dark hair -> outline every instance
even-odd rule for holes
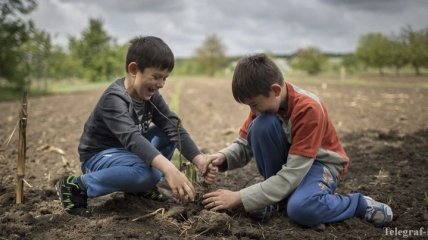
[[[237,102],[242,103],[251,98],[261,95],[268,96],[271,89],[271,85],[277,83],[282,85],[284,81],[282,74],[280,70],[275,63],[264,54],[258,54],[240,59],[234,71],[232,83],[232,90],[234,98]]]
[[[136,62],[139,70],[143,72],[145,68],[151,67],[155,67],[161,69],[167,69],[171,72],[174,67],[174,56],[171,50],[168,46],[162,39],[155,37],[151,36],[147,36],[143,37],[140,36],[135,38],[130,41],[130,45],[127,52],[125,69],[128,73],[128,65],[132,62]]]

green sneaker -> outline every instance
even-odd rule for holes
[[[74,176],[67,176],[60,179],[55,185],[56,190],[60,200],[63,207],[66,212],[73,215],[88,216],[89,212],[87,209],[87,198],[86,192],[81,189],[77,184],[73,182]]]

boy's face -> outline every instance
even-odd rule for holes
[[[154,67],[148,67],[150,68],[145,68],[143,72],[137,70],[135,74],[130,77],[134,78],[133,80],[133,87],[135,92],[138,96],[139,99],[144,100],[149,100],[155,93],[157,91],[165,85],[166,78],[168,77],[170,72],[166,69],[162,70]]]
[[[281,100],[279,96],[272,90],[269,92],[269,96],[259,95],[255,97],[249,99],[243,102],[245,104],[249,106],[252,112],[257,113],[265,113],[267,112],[274,113],[278,112],[280,105]]]

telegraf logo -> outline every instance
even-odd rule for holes
[[[411,238],[418,237],[428,237],[428,231],[426,227],[421,227],[418,229],[400,229],[396,227],[394,228],[386,227],[385,229],[384,227],[385,235],[388,236],[396,236],[404,238],[413,237]]]

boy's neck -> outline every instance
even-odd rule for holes
[[[130,82],[129,75],[127,74],[124,79],[124,86],[126,90],[130,88]]]
[[[287,90],[287,85],[285,81],[284,82],[284,83],[282,87],[281,96],[280,110],[286,110],[288,105],[287,98],[288,93]]]
[[[132,86],[131,80],[129,75],[126,75],[124,81],[124,86],[125,90],[131,98],[135,100],[142,101],[139,97],[135,90]]]

